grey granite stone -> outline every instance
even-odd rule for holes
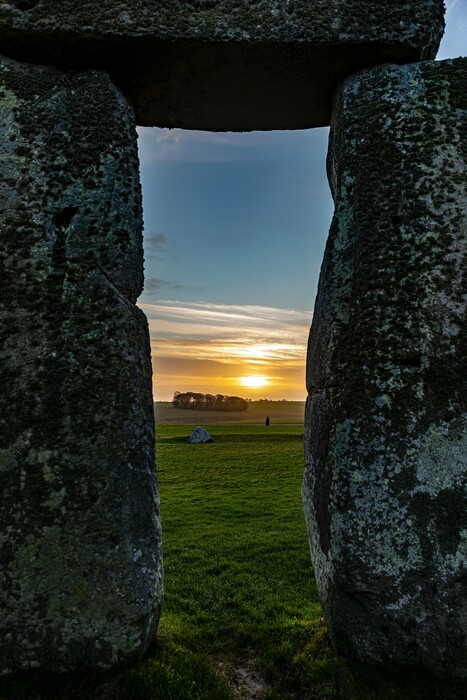
[[[467,446],[467,59],[400,67],[391,65],[364,71],[343,83],[334,105],[328,167],[336,208],[323,265],[309,345],[305,443],[307,464],[303,492],[316,576],[331,637],[337,650],[363,660],[424,666],[440,674],[466,675]]]
[[[317,126],[329,123],[331,96],[338,82],[358,69],[385,62],[405,63],[434,57],[443,31],[443,0],[241,0],[130,0],[125,2],[86,0],[0,0],[0,51],[20,60],[86,67],[104,67],[134,103],[138,124],[219,130],[283,129]]]
[[[160,530],[154,458],[154,429],[149,342],[146,318],[134,304],[142,286],[141,203],[133,110],[103,72],[74,73],[16,63],[0,58],[0,387],[0,646],[0,673],[37,668],[63,671],[78,666],[106,667],[139,656],[151,641],[160,612],[162,589]]]
[[[188,441],[195,444],[211,442],[212,441],[212,437],[208,431],[201,426],[198,426],[193,429]]]

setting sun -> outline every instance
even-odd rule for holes
[[[190,391],[206,394],[248,395],[252,398],[282,399],[303,401],[306,395],[304,369],[311,312],[275,307],[215,304],[204,302],[184,302],[163,300],[155,304],[139,302],[149,321],[152,351],[157,369],[154,373],[154,395],[158,401],[171,401],[174,393]]]
[[[266,377],[261,376],[257,375],[249,376],[239,378],[240,383],[245,387],[254,388],[268,386],[270,382],[268,381]]]

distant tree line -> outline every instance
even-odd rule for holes
[[[249,405],[247,400],[236,396],[230,396],[218,394],[215,395],[192,392],[183,393],[176,391],[173,396],[172,405],[176,408],[206,411],[243,411],[247,410]]]

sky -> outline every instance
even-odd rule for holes
[[[145,263],[145,288],[138,302],[149,320],[153,361],[155,400],[170,400],[175,390],[238,395],[247,398],[304,400],[306,348],[321,263],[334,207],[325,173],[328,129],[240,133],[217,133],[174,129],[138,128],[143,196]],[[467,0],[447,0],[447,28],[437,59],[466,55]]]

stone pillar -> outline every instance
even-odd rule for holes
[[[307,464],[303,493],[316,577],[331,639],[339,652],[367,661],[420,665],[442,674],[466,675],[467,430],[467,59],[400,66],[386,65],[362,72],[344,82],[335,99],[328,166],[336,208],[322,270],[309,346],[305,443]]]
[[[142,286],[141,205],[135,128],[132,109],[104,72],[72,73],[0,59],[0,318],[1,340],[0,387],[0,673],[33,668],[65,671],[78,666],[106,667],[139,656],[151,641],[160,612],[162,589],[160,526],[154,458],[154,428],[149,341],[146,319],[135,303]]]

